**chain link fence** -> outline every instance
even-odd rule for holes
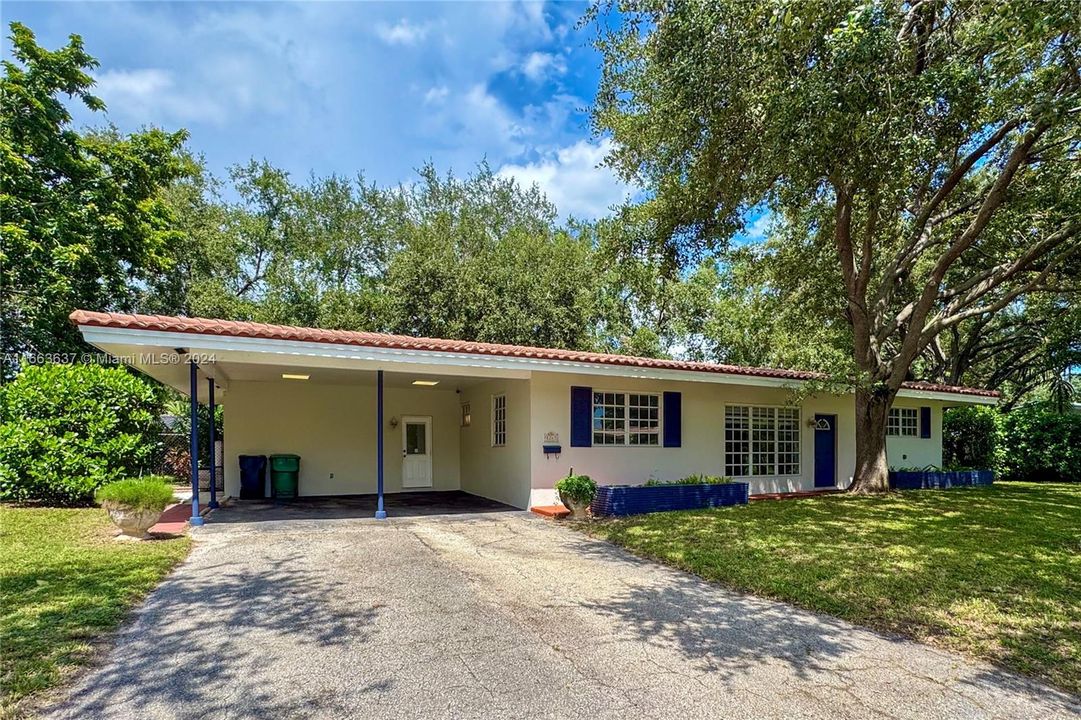
[[[180,423],[175,416],[165,415],[154,443],[154,449],[147,463],[146,472],[150,474],[166,475],[175,478],[176,484],[190,487],[191,481],[190,439],[187,430],[186,423]],[[209,444],[209,430],[201,428],[199,448],[199,490],[210,490],[210,470],[211,454]],[[224,491],[223,440],[219,429],[215,444],[215,484],[218,491]]]

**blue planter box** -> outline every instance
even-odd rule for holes
[[[724,484],[704,484],[645,486],[599,486],[590,508],[594,516],[620,516],[669,511],[747,504],[749,496],[749,487],[747,483],[736,482]]]
[[[896,490],[917,489],[943,489],[955,487],[965,487],[991,485],[995,474],[991,470],[941,471],[929,470],[925,471],[889,471],[889,487]]]

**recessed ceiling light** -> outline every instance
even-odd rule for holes
[[[429,380],[414,380],[412,384],[419,386],[433,386],[438,385],[439,381]]]
[[[284,373],[281,375],[282,379],[295,380],[307,380],[310,378],[310,374],[294,374]]]

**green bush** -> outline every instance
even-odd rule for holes
[[[16,379],[0,389],[0,501],[33,502],[64,506],[90,504],[98,487],[124,477],[139,474],[152,457],[160,421],[157,395],[150,384],[123,369],[89,365],[25,365]]]
[[[103,504],[110,503],[140,509],[161,511],[173,501],[172,477],[152,475],[140,478],[129,478],[106,484],[96,491],[96,500]]]
[[[717,476],[702,474],[694,474],[677,480],[665,481],[658,480],[651,478],[644,485],[648,487],[658,486],[679,485],[712,484],[727,484],[733,482],[732,478],[724,476]]]
[[[999,479],[1005,480],[1081,482],[1081,414],[1072,413],[1060,414],[1040,405],[1031,405],[1002,414],[999,419],[999,438],[997,451]]]
[[[583,504],[591,503],[596,494],[597,484],[587,475],[574,475],[572,470],[568,476],[561,479],[556,483],[555,488],[560,497],[566,497],[575,502]]]
[[[945,414],[943,420],[943,464],[948,469],[960,469],[964,468],[991,469],[995,466],[997,444],[999,433],[998,424],[998,413],[994,408],[983,406],[965,406],[949,409]]]

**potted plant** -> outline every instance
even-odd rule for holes
[[[576,519],[584,519],[588,516],[587,511],[597,492],[597,485],[588,475],[575,475],[572,468],[570,474],[557,482],[555,488],[563,505],[571,511],[571,516]]]
[[[147,531],[157,522],[166,506],[173,501],[173,490],[169,478],[161,476],[148,476],[122,480],[108,484],[98,490],[96,497],[109,514],[113,522],[120,528],[122,537],[143,539],[147,536]]]

